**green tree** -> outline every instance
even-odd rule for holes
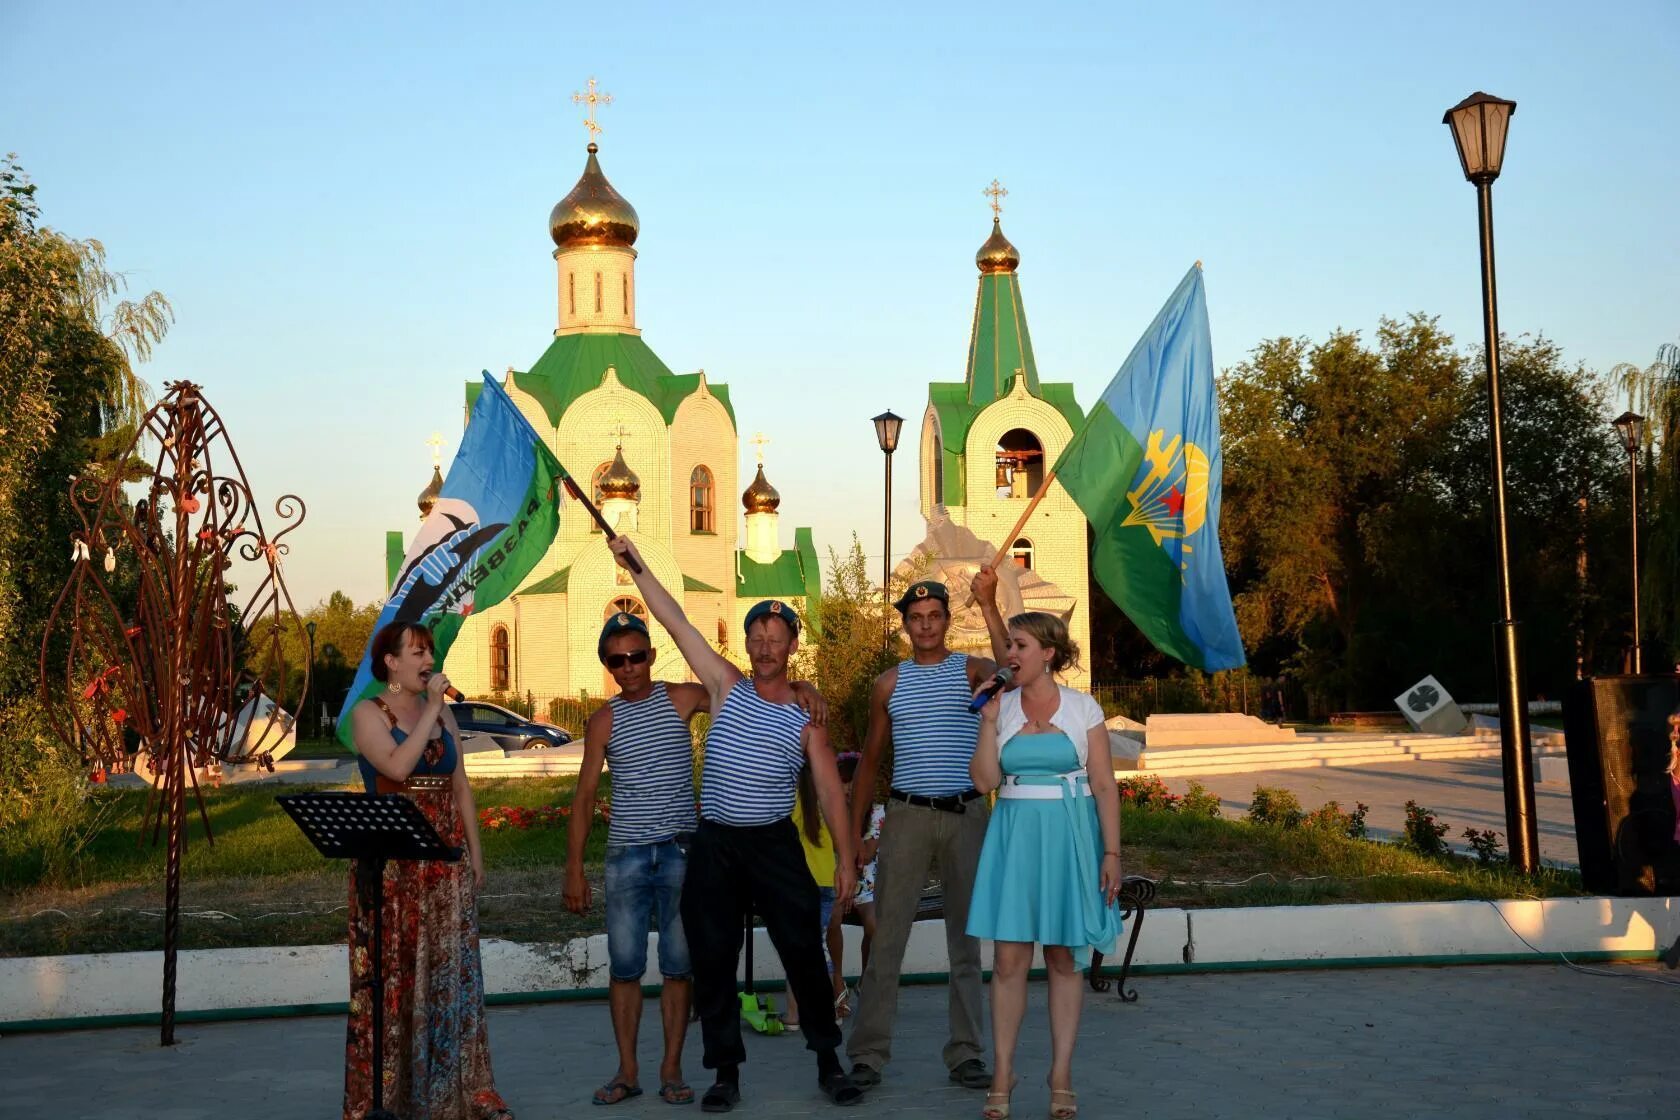
[[[264,665],[249,666],[254,671],[265,671],[264,691],[294,705],[302,692],[304,673],[309,664],[310,644],[307,625],[314,622],[314,678],[309,688],[313,703],[325,704],[329,714],[334,716],[349,687],[356,668],[371,639],[383,602],[377,600],[358,606],[339,590],[299,614],[296,626],[282,622],[277,637],[286,680],[278,680],[273,669]],[[266,623],[251,634],[248,645],[253,650],[266,650],[275,624]]]
[[[855,532],[844,556],[830,548],[827,578],[819,608],[822,636],[812,659],[811,677],[830,705],[830,738],[839,750],[860,750],[867,727],[869,694],[874,678],[905,655],[896,612],[889,612],[870,576],[871,565]],[[890,621],[892,643],[886,641]]]

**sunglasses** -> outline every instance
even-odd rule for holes
[[[648,660],[650,650],[645,649],[639,649],[628,652],[611,654],[606,657],[605,663],[608,670],[617,670],[622,668],[626,665],[639,665]]]

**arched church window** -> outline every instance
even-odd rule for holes
[[[1030,570],[1034,567],[1034,544],[1028,539],[1023,537],[1015,539],[1010,550],[1010,559],[1019,568]]]
[[[630,297],[628,279],[628,274],[621,277],[622,283],[622,305],[625,316],[628,316],[630,312]]]
[[[567,277],[568,309],[568,316],[576,316],[575,281],[575,273],[568,272]]]
[[[999,496],[1020,499],[1029,498],[1036,494],[1043,481],[1044,473],[1044,454],[1042,444],[1033,433],[1023,428],[1016,428],[1005,433],[999,440],[996,452],[997,484]]]
[[[691,472],[690,487],[690,511],[691,533],[714,533],[715,488],[712,473],[703,465],[699,465]]]
[[[490,642],[490,665],[491,687],[494,692],[507,692],[511,686],[510,666],[511,668],[509,631],[506,626],[497,625],[492,631]]]
[[[603,310],[603,282],[601,272],[595,272],[595,311],[600,314]]]
[[[603,615],[603,621],[618,613],[625,613],[646,621],[647,613],[645,606],[636,598],[629,596],[621,596],[612,600],[608,608]]]
[[[942,445],[939,439],[935,437],[932,446],[933,498],[934,504],[944,504],[944,487]]]

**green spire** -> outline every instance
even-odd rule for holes
[[[970,404],[982,407],[1007,395],[1012,390],[1017,368],[1025,372],[1027,391],[1034,396],[1041,396],[1040,383],[1023,305],[1018,277],[1013,270],[997,270],[980,275],[966,374],[967,399]]]

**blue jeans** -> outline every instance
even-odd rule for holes
[[[824,957],[830,975],[838,974],[839,969],[829,952],[827,933],[832,917],[833,909],[837,900],[837,893],[834,887],[819,887],[822,942]]]
[[[653,844],[607,845],[605,863],[605,902],[611,979],[621,982],[641,981],[647,967],[647,934],[651,928],[658,928],[658,960],[661,974],[667,979],[690,979],[692,972],[689,950],[680,914],[680,900],[687,866],[688,834]]]

